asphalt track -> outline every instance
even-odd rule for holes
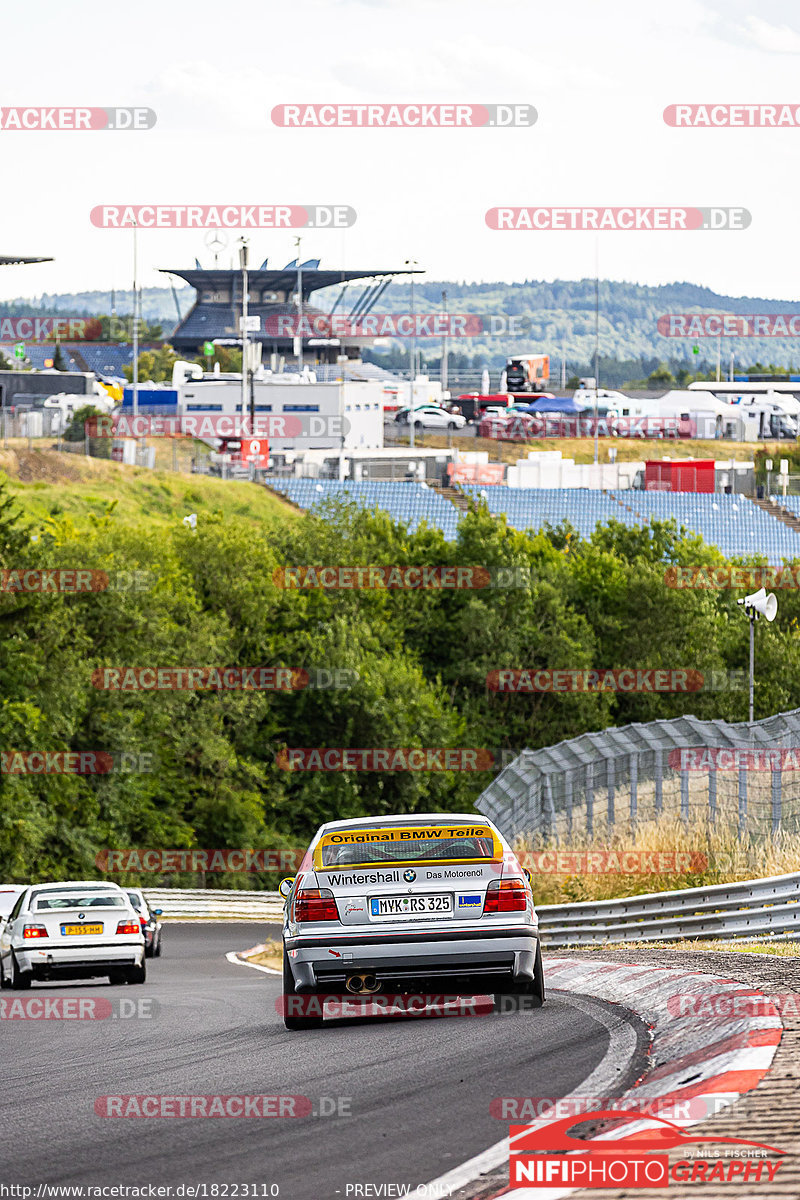
[[[2,1000],[40,994],[157,1000],[158,1009],[151,1019],[0,1020],[0,1183],[35,1187],[40,1184],[172,1185],[174,1197],[176,1185],[259,1184],[259,1198],[277,1184],[281,1200],[330,1200],[381,1195],[378,1185],[395,1185],[385,1195],[432,1180],[504,1137],[508,1128],[489,1114],[490,1101],[496,1096],[563,1096],[577,1090],[596,1069],[617,1072],[620,1090],[629,1083],[633,1063],[613,1063],[615,1025],[631,1033],[625,1009],[553,992],[539,1011],[469,1018],[363,1018],[326,1022],[324,1029],[289,1034],[276,1010],[281,978],[229,963],[224,954],[278,933],[253,923],[175,924],[165,929],[163,958],[149,961],[146,985],[111,987],[104,981],[35,986],[28,992],[1,992]],[[94,1113],[97,1096],[128,1095],[303,1095],[319,1115],[322,1097],[349,1102],[350,1115],[273,1119],[243,1118],[106,1118]],[[193,1194],[214,1198],[211,1189]]]

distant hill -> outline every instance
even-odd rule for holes
[[[505,321],[514,316],[524,331],[519,337],[481,335],[475,338],[449,339],[450,352],[468,355],[476,364],[499,365],[508,353],[529,349],[550,354],[555,364],[560,364],[563,341],[570,373],[592,362],[595,342],[595,280],[591,278],[576,280],[470,283],[453,281],[414,281],[414,298],[417,311],[440,311],[442,291],[446,291],[450,313],[472,313]],[[655,360],[694,368],[716,360],[717,339],[700,339],[700,354],[693,357],[690,340],[664,337],[657,331],[657,319],[666,313],[702,311],[707,312],[760,313],[800,312],[800,302],[774,300],[764,297],[732,297],[684,281],[657,286],[600,280],[599,344],[601,359],[645,366]],[[800,339],[786,338],[754,339],[722,338],[721,345],[723,371],[727,372],[731,352],[739,366],[758,362],[800,367]],[[13,302],[16,307],[46,311],[98,314],[110,312],[110,293],[104,290],[47,296]],[[143,316],[161,320],[168,335],[178,320],[171,288],[144,288],[142,295]],[[391,284],[377,306],[387,312],[410,311],[410,287],[407,282]],[[348,313],[365,288],[351,285],[336,311]],[[315,302],[322,308],[331,307],[340,290],[336,287],[316,293]],[[176,296],[183,316],[195,299],[192,288],[179,288]],[[131,291],[117,291],[115,299],[118,314],[131,311]],[[420,348],[438,356],[439,339],[419,339]],[[0,305],[1,314],[11,305]]]

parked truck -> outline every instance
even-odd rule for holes
[[[518,393],[543,392],[547,390],[549,379],[549,355],[524,354],[509,356],[504,371],[505,381],[501,380],[501,390]]]

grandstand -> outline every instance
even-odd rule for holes
[[[645,526],[652,520],[676,519],[678,526],[700,535],[706,543],[717,546],[725,557],[759,554],[765,556],[770,564],[778,565],[782,559],[800,558],[800,534],[758,507],[745,497],[729,494],[681,492],[651,492],[628,490],[602,492],[584,489],[521,489],[496,486],[482,488],[475,485],[463,485],[463,491],[485,499],[490,511],[496,514],[505,513],[509,524],[517,529],[538,528],[567,521],[584,537],[590,537],[597,525],[614,519],[629,527]]]
[[[800,533],[741,496],[722,494],[646,492],[637,490],[601,491],[586,489],[523,489],[500,486],[461,485],[463,492],[475,499],[484,499],[491,513],[506,516],[509,525],[522,531],[569,522],[583,538],[590,538],[598,524],[603,525],[613,518],[630,528],[646,526],[651,520],[673,520],[718,548],[725,557],[763,555],[771,565],[800,558]],[[455,540],[461,511],[435,491],[420,484],[385,481],[358,482],[315,479],[283,479],[267,477],[266,483],[302,508],[310,508],[328,497],[343,493],[364,506],[381,509],[416,531],[422,521],[443,531],[446,540]],[[800,497],[788,497],[794,510],[800,512]]]
[[[420,482],[366,481],[361,482],[315,479],[281,479],[267,476],[266,481],[270,487],[301,508],[309,509],[326,500],[339,496],[353,501],[366,508],[384,510],[394,520],[406,524],[412,533],[423,523],[441,530],[448,541],[455,540],[460,512],[438,493]]]

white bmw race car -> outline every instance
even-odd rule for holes
[[[297,996],[362,996],[436,992],[458,997],[486,993],[527,997],[527,1007],[538,1007],[544,1000],[544,979],[537,921],[529,879],[494,824],[473,814],[425,814],[410,816],[364,818],[326,823],[315,835],[295,879],[282,881],[280,891],[286,898],[283,938],[284,1021],[288,1029],[305,1029],[320,1026],[319,1004],[303,1007]]]
[[[108,976],[111,983],[145,983],[145,940],[140,921],[124,891],[116,884],[90,881],[30,885],[21,892],[0,932],[0,986],[26,990],[34,980],[57,980]]]

